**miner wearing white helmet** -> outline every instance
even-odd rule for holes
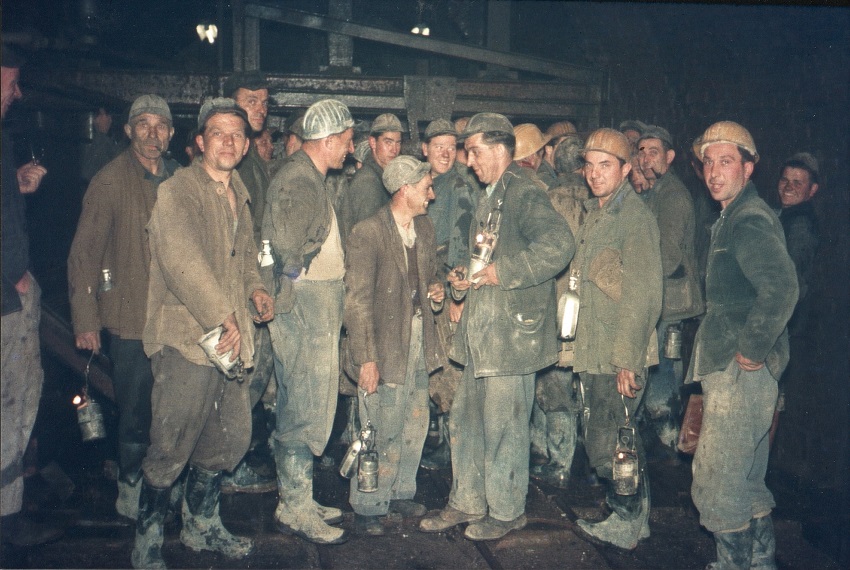
[[[723,121],[711,125],[693,144],[694,154],[702,161],[705,182],[712,197],[723,206],[719,220],[713,225],[706,280],[706,313],[696,337],[691,379],[701,383],[703,396],[703,422],[693,464],[692,498],[704,527],[715,535],[718,568],[775,568],[775,541],[770,513],[776,502],[764,482],[768,462],[770,429],[777,400],[777,383],[789,359],[787,325],[799,296],[794,264],[787,252],[782,225],[774,212],[760,197],[750,178],[759,157],[751,134],[738,123]]]
[[[342,323],[344,259],[337,215],[325,189],[327,170],[342,168],[346,155],[353,151],[354,122],[347,106],[329,98],[313,104],[303,117],[303,143],[301,149],[285,159],[269,186],[262,233],[263,239],[270,240],[274,261],[271,291],[275,296],[276,315],[269,327],[275,356],[278,387],[277,419],[273,445],[278,477],[279,503],[275,513],[279,529],[319,544],[337,544],[346,541],[346,532],[327,523],[342,521],[342,512],[313,502],[313,457],[322,455],[330,435],[336,409],[339,377],[339,340]]]

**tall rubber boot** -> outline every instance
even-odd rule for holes
[[[134,568],[153,569],[165,569],[166,565],[161,553],[161,549],[163,541],[163,522],[168,511],[171,488],[157,488],[150,485],[143,479],[140,484],[139,504],[134,547],[131,554],[131,563]]]
[[[650,536],[648,523],[651,500],[648,481],[645,470],[642,469],[640,487],[635,496],[623,496],[613,493],[613,482],[609,482],[609,491],[607,501],[613,512],[608,518],[601,522],[591,523],[585,520],[578,520],[577,524],[583,533],[593,541],[609,544],[625,550],[632,550],[636,548],[639,541]]]
[[[774,530],[771,514],[761,517],[752,519],[751,524],[753,539],[751,569],[758,570],[776,570],[775,553],[776,546]]]
[[[746,529],[735,531],[714,533],[717,560],[706,566],[706,570],[747,570],[751,568],[751,564],[753,552],[753,530],[749,522]]]
[[[146,454],[148,444],[135,444],[121,443],[119,448],[121,471],[118,481],[118,497],[115,504],[116,512],[120,515],[134,520],[138,519],[138,513],[142,474],[142,462]]]
[[[547,442],[547,416],[540,406],[535,398],[533,404],[530,425],[530,435],[531,459],[532,463],[540,464],[544,464],[548,461]]]
[[[345,530],[330,526],[321,517],[313,500],[313,456],[308,446],[301,442],[283,443],[275,441],[275,455],[278,477],[279,501],[275,514],[279,530],[286,534],[292,534],[317,544],[340,544],[348,540],[348,534]]]
[[[194,466],[190,466],[187,476],[183,502],[182,519],[181,542],[190,549],[196,551],[207,550],[221,553],[231,558],[242,558],[253,552],[253,542],[247,538],[234,536],[224,527],[219,515],[221,471],[213,472]]]
[[[532,466],[530,473],[531,477],[544,482],[557,488],[565,489],[568,485],[573,458],[577,441],[577,413],[568,411],[560,411],[546,413],[547,429],[547,441],[550,460],[548,464]]]
[[[421,467],[428,470],[434,470],[447,469],[451,467],[451,441],[449,429],[449,418],[450,412],[446,412],[437,416],[440,430],[440,442],[438,446],[422,457],[420,464]]]

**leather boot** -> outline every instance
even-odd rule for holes
[[[118,495],[115,506],[117,514],[135,520],[138,516],[139,499],[141,487],[142,471],[142,463],[149,445],[134,443],[121,443],[119,447],[120,465],[120,473],[118,481]]]
[[[182,528],[180,536],[181,542],[187,547],[195,551],[207,550],[221,553],[231,558],[242,558],[253,552],[253,542],[248,538],[233,536],[223,525],[219,515],[221,471],[213,472],[191,465],[187,475],[182,514]]]
[[[313,500],[313,457],[308,445],[299,442],[285,443],[275,441],[275,455],[278,478],[279,502],[275,512],[279,530],[286,534],[292,534],[317,544],[340,544],[348,540],[348,534],[345,530],[330,526],[320,516]]]
[[[750,570],[753,551],[753,527],[748,523],[747,529],[730,532],[722,532],[714,533],[717,560],[706,566],[706,570]]]
[[[776,570],[775,553],[776,546],[774,530],[771,514],[761,517],[752,519],[751,524],[753,539],[751,569],[758,570]]]
[[[650,506],[650,500],[649,483],[646,477],[646,472],[642,469],[640,487],[636,497],[624,497],[616,495],[610,490],[607,501],[613,510],[612,514],[606,519],[600,522],[592,523],[582,519],[577,521],[577,525],[584,535],[592,541],[609,544],[625,550],[634,550],[637,546],[639,541],[650,536],[648,523]],[[611,481],[609,489],[614,487]]]
[[[231,473],[223,475],[221,485],[221,492],[226,494],[241,493],[264,493],[276,490],[276,480],[259,472],[250,465],[244,457],[243,459]]]
[[[155,488],[142,479],[141,484],[134,547],[131,554],[131,563],[134,568],[155,569],[165,569],[166,565],[161,553],[161,549],[163,541],[163,522],[169,506],[169,499],[172,488]]]
[[[16,547],[26,548],[52,542],[62,537],[65,532],[60,528],[49,526],[35,521],[19,511],[18,513],[3,515],[0,524],[0,536],[3,544],[9,544]]]

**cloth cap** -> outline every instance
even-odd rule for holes
[[[303,119],[303,132],[302,139],[307,140],[315,140],[322,139],[335,134],[341,133],[354,126],[354,121],[347,106],[335,99],[325,99],[315,103],[308,108]]]
[[[756,164],[759,158],[754,141],[748,130],[739,124],[731,121],[720,121],[708,127],[704,133],[694,141],[693,146],[694,154],[702,161],[704,157],[704,152],[706,148],[712,144],[719,143],[729,143],[743,148],[753,155]]]
[[[799,152],[786,159],[783,165],[783,169],[791,163],[802,163],[810,172],[816,176],[819,176],[819,164],[817,159],[811,154],[807,152]]]
[[[427,144],[432,138],[443,135],[452,135],[457,137],[458,133],[453,123],[445,119],[438,119],[431,122],[427,127],[424,134],[424,140]]]
[[[166,101],[160,96],[152,94],[147,94],[139,97],[133,102],[128,115],[128,123],[140,115],[145,114],[153,114],[161,117],[170,122],[172,121],[172,115],[169,107]]]
[[[513,127],[509,120],[504,115],[493,113],[483,112],[472,116],[460,135],[464,139],[476,134],[490,132],[513,135]]]
[[[371,152],[371,147],[367,138],[366,140],[360,141],[355,147],[353,155],[354,159],[359,162],[363,163]]]
[[[603,128],[595,131],[589,136],[581,153],[583,157],[588,151],[598,151],[610,154],[625,162],[630,162],[631,146],[626,136],[622,132],[608,128]]]
[[[633,130],[641,134],[649,126],[642,122],[643,121],[629,119],[624,121],[620,123],[619,127],[619,131],[623,132],[627,130]]]
[[[656,125],[648,125],[642,133],[638,141],[639,142],[645,139],[653,138],[658,139],[665,143],[669,147],[673,147],[672,137],[666,129]]]
[[[371,136],[379,135],[388,132],[405,132],[398,117],[390,113],[386,113],[378,116],[371,124],[370,133]]]
[[[529,123],[517,125],[513,130],[514,135],[516,139],[516,145],[513,160],[521,160],[535,153],[545,146],[547,142],[551,139],[551,135],[544,135],[536,125]]]
[[[0,53],[0,66],[8,68],[21,68],[25,63],[25,59],[16,49],[4,44]]]
[[[545,134],[551,138],[555,138],[571,134],[576,134],[577,130],[573,123],[569,121],[561,121],[553,124],[548,128]]]
[[[198,118],[198,132],[203,133],[206,123],[212,115],[221,114],[232,114],[241,118],[247,126],[249,123],[246,111],[238,106],[234,100],[230,98],[220,97],[211,98],[206,99],[201,107]]]
[[[243,88],[251,91],[255,91],[261,89],[268,89],[269,84],[264,74],[257,70],[236,72],[228,78],[223,85],[222,92],[227,97],[233,97],[238,89]]]
[[[415,184],[422,180],[423,177],[430,172],[431,168],[430,164],[426,162],[422,162],[410,156],[404,155],[397,157],[390,162],[385,169],[382,175],[382,179],[385,187],[392,194],[396,193],[403,185]]]
[[[305,115],[305,111],[298,111],[300,112],[293,113],[285,122],[283,126],[283,134],[294,134],[303,140],[303,119]]]

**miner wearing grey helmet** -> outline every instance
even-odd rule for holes
[[[83,199],[82,210],[68,258],[68,284],[76,348],[97,353],[106,345],[114,368],[112,378],[119,415],[118,431],[119,467],[117,513],[134,520],[137,516],[143,460],[149,443],[151,396],[154,379],[149,360],[144,351],[142,340],[147,308],[150,258],[146,226],[157,198],[157,187],[172,176],[180,165],[166,154],[174,131],[171,112],[166,101],[157,95],[148,94],[138,97],[132,104],[124,131],[130,142],[129,147],[94,175]],[[103,270],[109,270],[113,291],[102,291]],[[101,344],[101,334],[108,340]]]
[[[649,186],[639,195],[653,214],[659,227],[664,289],[661,318],[656,328],[659,345],[659,364],[649,370],[649,382],[644,399],[645,410],[662,446],[663,453],[675,457],[679,431],[680,401],[679,393],[684,380],[684,364],[681,358],[668,358],[663,349],[668,336],[681,333],[684,321],[702,314],[704,309],[695,248],[696,227],[694,206],[690,193],[673,170],[672,164],[676,154],[671,136],[667,130],[655,125],[646,125],[637,142],[637,162]]]
[[[258,273],[248,193],[235,168],[248,150],[250,128],[245,111],[229,98],[208,98],[200,108],[196,141],[202,155],[159,186],[156,203],[147,226],[151,258],[147,313],[143,341],[153,372],[151,442],[142,465],[143,476],[132,561],[134,568],[164,568],[162,553],[163,527],[172,485],[188,465],[182,511],[180,541],[191,550],[210,550],[235,559],[247,556],[254,548],[251,540],[233,535],[223,526],[219,515],[220,485],[223,472],[233,470],[249,448],[251,407],[248,384],[227,378],[222,363],[236,363],[230,371],[254,367],[254,322],[268,322],[274,315],[273,302]],[[202,340],[209,335],[215,343],[210,355],[202,347]]]
[[[627,435],[628,451],[634,451],[636,462],[629,465],[638,476],[636,488],[634,479],[622,481],[615,478],[614,459],[621,426],[634,426],[634,417],[645,392],[647,367],[657,364],[657,342],[654,330],[661,311],[662,291],[661,259],[658,228],[653,216],[629,183],[628,176],[632,167],[630,146],[625,134],[604,127],[590,134],[582,151],[584,158],[583,173],[593,195],[585,204],[587,215],[577,235],[578,248],[570,268],[571,274],[576,277],[580,304],[575,339],[574,372],[579,374],[584,406],[589,412],[585,427],[585,447],[590,465],[608,487],[606,501],[612,512],[604,521],[594,522],[582,519],[576,523],[586,537],[629,550],[636,548],[638,541],[649,536],[649,484],[638,430]],[[619,483],[632,483],[631,489]]]
[[[375,429],[375,446],[381,460],[376,491],[362,492],[356,476],[352,478],[349,500],[354,510],[357,530],[372,536],[385,533],[379,517],[393,511],[407,517],[424,515],[427,508],[413,501],[416,493],[416,476],[428,425],[428,376],[443,365],[445,356],[437,337],[434,313],[441,311],[445,293],[444,283],[438,278],[433,224],[425,214],[434,196],[429,165],[409,156],[399,156],[389,163],[381,177],[392,201],[372,216],[356,225],[350,235],[347,248],[345,322],[348,333],[354,376],[357,380],[361,423],[371,422]]]
[[[535,372],[557,361],[555,278],[568,263],[574,251],[574,239],[565,220],[553,208],[545,192],[534,184],[513,161],[515,142],[512,124],[502,114],[480,113],[472,117],[462,133],[470,167],[487,189],[481,190],[470,228],[470,243],[488,242],[493,256],[479,255],[475,263],[457,267],[447,276],[454,300],[464,300],[464,309],[453,342],[451,358],[465,367],[453,404],[451,420],[453,483],[447,508],[421,521],[419,530],[436,533],[469,521],[464,536],[471,540],[493,540],[526,526],[525,503],[528,486],[529,452],[529,422],[534,394]]]
[[[328,524],[342,521],[342,512],[313,502],[313,457],[323,453],[330,435],[336,409],[339,380],[339,348],[344,292],[344,255],[337,214],[325,188],[328,170],[341,168],[348,153],[353,152],[353,120],[347,107],[338,101],[327,98],[311,105],[303,117],[303,143],[301,149],[285,159],[269,187],[262,236],[270,241],[274,262],[271,289],[275,297],[275,317],[269,326],[276,360],[278,391],[277,415],[273,444],[278,478],[279,502],[275,514],[279,529],[319,544],[339,544],[347,539],[346,532]]]
[[[713,225],[706,280],[706,313],[697,332],[691,373],[694,381],[700,382],[703,396],[703,421],[693,463],[692,499],[700,514],[700,524],[714,534],[717,562],[709,566],[720,568],[775,568],[775,541],[771,512],[776,503],[765,483],[770,441],[769,433],[777,401],[777,382],[790,359],[787,326],[798,298],[798,284],[794,264],[787,251],[782,225],[773,210],[761,199],[751,177],[759,157],[752,135],[740,123],[721,121],[710,126],[693,144],[694,154],[702,161],[704,179],[710,194],[722,207],[720,219]]]

